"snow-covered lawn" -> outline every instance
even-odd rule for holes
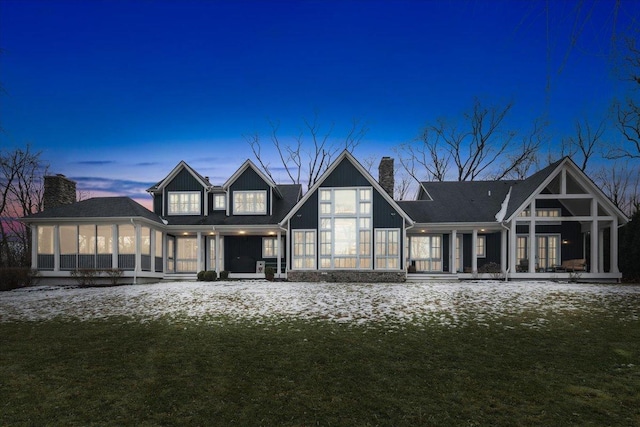
[[[143,321],[161,318],[215,322],[222,321],[252,321],[258,323],[292,319],[320,320],[357,323],[384,323],[390,326],[410,322],[426,324],[434,323],[454,327],[473,322],[479,324],[500,323],[507,318],[526,318],[525,326],[542,327],[553,316],[573,311],[596,312],[600,315],[619,317],[620,322],[638,321],[640,316],[640,286],[574,284],[546,282],[496,282],[377,284],[306,283],[254,281],[232,282],[179,282],[99,288],[35,287],[0,293],[0,322],[45,320],[55,318],[70,320],[85,320],[124,316]]]

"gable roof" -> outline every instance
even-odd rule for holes
[[[272,188],[278,197],[282,198],[282,195],[279,190],[277,185],[264,173],[248,158],[236,171],[223,185],[223,189],[227,190],[242,174],[246,170],[250,168],[259,175],[260,178]]]
[[[382,196],[396,211],[402,215],[409,225],[412,225],[414,221],[384,189],[380,185],[371,175],[353,156],[346,148],[332,163],[322,175],[318,179],[314,184],[290,211],[280,222],[281,226],[293,216],[306,202],[311,196],[331,174],[343,160],[349,161],[362,175]]]
[[[162,218],[171,226],[227,226],[266,225],[278,225],[300,198],[302,186],[298,184],[289,184],[287,185],[277,185],[277,189],[282,197],[273,201],[273,210],[271,215],[233,215],[227,216],[225,210],[218,210],[210,211],[208,216],[194,215],[166,216]]]
[[[47,209],[42,212],[30,215],[21,220],[27,223],[41,220],[64,219],[81,219],[90,218],[94,219],[105,218],[144,218],[152,222],[163,223],[160,217],[135,201],[128,197],[97,197],[78,202],[71,204],[58,206],[53,208]]]
[[[150,192],[157,192],[161,190],[173,180],[178,174],[182,169],[186,169],[205,189],[209,190],[212,186],[210,182],[187,164],[185,161],[181,160],[174,168],[164,179],[157,183],[145,191]]]
[[[553,163],[525,180],[524,181],[525,185],[520,188],[513,194],[507,211],[506,220],[508,221],[528,206],[535,195],[541,193],[548,184],[565,168],[577,178],[587,187],[589,192],[596,195],[601,203],[605,205],[605,209],[616,215],[622,223],[626,223],[630,220],[593,181],[593,180],[580,169],[571,158],[567,156]]]

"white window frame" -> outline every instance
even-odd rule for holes
[[[373,270],[373,250],[372,245],[374,237],[373,232],[373,191],[372,187],[361,186],[363,187],[322,187],[318,190],[319,240],[319,252],[318,257],[319,269]],[[336,232],[335,222],[339,219],[355,219],[355,254],[346,256],[335,254]],[[336,192],[349,191],[355,191],[354,212],[346,212],[336,211]],[[323,245],[329,245],[331,254],[326,254],[323,250]],[[360,244],[364,238],[368,239],[368,244]],[[344,264],[356,260],[353,266]]]
[[[399,228],[375,228],[374,233],[375,238],[374,245],[374,268],[378,270],[401,270],[400,255],[402,247],[401,242],[401,234]],[[389,255],[389,235],[392,233],[397,233],[397,255]],[[383,253],[378,253],[378,244],[379,234],[377,233],[382,233],[385,235],[384,242]],[[389,260],[396,260],[396,268],[389,267]],[[378,267],[378,260],[384,260],[385,267]]]
[[[486,258],[486,235],[479,235],[477,236],[476,245],[476,257],[479,258]]]
[[[412,235],[409,242],[410,262],[422,263],[428,266],[428,269],[422,269],[418,268],[418,271],[437,272],[441,272],[443,267],[443,240],[444,238],[442,234],[421,234],[417,235]],[[423,238],[427,238],[429,243],[427,247],[429,253],[429,257],[417,257],[414,252],[413,243],[413,239],[421,239]],[[436,249],[438,253],[438,257],[433,257],[433,249]],[[438,239],[438,245],[434,247],[434,239]],[[433,268],[435,263],[440,268]]]
[[[275,236],[269,236],[267,237],[263,237],[262,242],[262,258],[278,258],[278,245],[280,244],[278,238]],[[282,253],[281,256],[282,258]]]
[[[267,190],[238,190],[233,192],[233,215],[265,215],[267,212]],[[236,199],[237,196],[242,196],[244,199],[244,205],[246,208],[247,204],[246,199],[248,194],[262,194],[264,197],[264,210],[259,210],[255,209],[257,206],[257,202],[252,205],[255,210],[238,210],[238,205]]]
[[[40,225],[37,229],[38,234],[37,255],[55,255],[54,240],[54,234],[55,230],[54,226],[44,225]]]
[[[226,197],[227,197],[225,193],[214,193],[213,196],[213,210],[226,210]]]
[[[291,251],[292,255],[292,269],[297,270],[315,270],[317,265],[317,230],[313,229],[294,229],[292,232]],[[313,253],[309,254],[307,250],[308,245],[311,245],[313,249]],[[296,247],[297,244],[301,245],[302,254],[298,254],[298,251]],[[297,242],[296,240],[300,233],[303,237],[302,242]],[[296,267],[296,260],[300,260],[301,267]],[[306,266],[306,260],[311,260],[311,266]],[[312,242],[308,242],[308,236],[311,236]]]
[[[167,195],[167,215],[201,215],[201,191],[170,191]],[[172,202],[172,196],[190,196],[189,198],[190,200],[186,202]],[[184,205],[189,208],[185,210],[181,210],[179,206]],[[197,203],[190,198],[196,196],[197,198]]]

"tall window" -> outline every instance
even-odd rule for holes
[[[560,262],[560,252],[559,250],[560,236],[556,235],[546,235],[544,236],[537,236],[537,258],[538,268],[545,269],[558,265]]]
[[[456,248],[455,271],[458,272],[462,272],[463,270],[463,239],[461,235],[456,235]]]
[[[388,230],[380,229],[375,230],[375,265],[376,269],[400,269],[400,243],[400,229],[394,229]]]
[[[96,250],[96,225],[80,225],[78,228],[78,253],[85,255],[91,255],[95,254]]]
[[[168,215],[200,215],[200,200],[201,194],[198,190],[194,192],[169,192],[168,197]]]
[[[196,237],[181,237],[176,239],[176,273],[185,272],[195,272],[197,269],[197,241]]]
[[[427,235],[425,236],[413,236],[410,240],[410,254],[411,260],[415,262],[417,272],[418,271],[442,271],[442,260],[441,241],[442,237],[439,235]]]
[[[372,190],[368,188],[325,188],[319,190],[320,254],[320,268],[361,269],[371,269],[372,229],[371,207],[372,199]]]
[[[226,194],[214,194],[213,197],[213,209],[216,210],[222,210],[226,209]]]
[[[144,255],[149,255],[150,257],[151,251],[151,229],[148,227],[141,227],[141,254]]]
[[[266,190],[261,190],[259,191],[233,191],[233,214],[243,215],[244,214],[266,214]]]
[[[154,256],[160,258],[162,258],[163,254],[163,245],[162,232],[156,230],[155,233],[155,252]]]
[[[522,260],[528,260],[528,237],[526,236],[518,236],[517,239],[517,243],[516,247],[517,251],[516,255],[518,264],[519,263],[520,265]]]
[[[292,243],[293,245],[293,269],[315,269],[315,238],[316,234],[315,230],[294,230]]]
[[[277,237],[264,237],[263,240],[262,258],[276,258],[278,255],[278,241]]]
[[[59,226],[60,244],[60,255],[75,255],[77,252],[77,245],[78,239],[77,226]]]
[[[97,254],[109,254],[113,253],[113,229],[111,225],[101,225],[97,227]]]
[[[486,256],[486,236],[482,235],[484,236],[477,236],[476,245],[476,256],[479,258],[485,258]]]
[[[53,235],[54,231],[54,226],[38,226],[38,249],[37,247],[38,254],[43,254],[50,255],[54,254],[54,239]]]
[[[135,254],[136,245],[135,240],[135,229],[133,225],[123,224],[125,225],[118,225],[118,251],[119,255],[128,255]]]
[[[210,237],[209,240],[209,269],[214,270],[216,269],[216,241],[215,237]]]

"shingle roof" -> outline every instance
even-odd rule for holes
[[[496,222],[495,216],[499,211],[508,191],[512,188],[507,214],[508,218],[531,195],[558,166],[562,160],[553,163],[529,177],[523,180],[475,181],[424,182],[420,183],[434,200],[404,201],[397,202],[415,222],[419,223],[478,222]]]
[[[95,218],[140,217],[148,219],[155,222],[162,223],[160,217],[147,209],[129,197],[97,197],[71,204],[63,205],[48,209],[42,212],[31,215],[24,218],[24,222],[30,222],[41,219],[86,218]]]

